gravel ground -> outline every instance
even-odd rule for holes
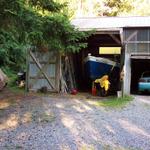
[[[150,150],[150,96],[135,96],[135,99],[123,108],[111,108],[99,107],[94,104],[95,100],[87,99],[83,97],[78,97],[74,96],[70,97],[53,96],[41,97],[31,96],[29,97],[17,97],[8,99],[4,99],[0,100],[0,150],[14,149],[31,150],[29,149],[38,150],[106,150]]]

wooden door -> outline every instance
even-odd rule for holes
[[[30,49],[29,54],[28,72],[28,87],[29,91],[37,91],[44,87],[47,87],[48,91],[59,91],[59,69],[59,54],[55,52],[32,52]]]

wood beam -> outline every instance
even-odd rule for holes
[[[108,35],[116,42],[116,43],[121,44],[121,42],[115,35],[111,34]]]
[[[99,46],[108,47],[121,47],[123,45],[119,44],[119,45],[115,43],[116,44],[107,44],[97,43],[93,43],[88,45],[91,47],[91,46],[94,47],[101,47]]]
[[[150,56],[131,56],[131,59],[150,59]]]
[[[137,30],[133,32],[125,41],[127,43],[135,36],[137,35],[138,31]]]
[[[120,29],[120,38],[122,45],[124,43],[123,38],[123,29]]]

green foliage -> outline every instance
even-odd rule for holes
[[[149,7],[150,5],[150,1],[148,0],[132,0],[134,1],[133,4],[134,7],[131,12],[126,15],[128,15],[133,14],[131,15],[138,16],[150,16],[150,11]]]
[[[105,5],[110,9],[107,9],[111,11],[108,11],[104,12],[104,15],[109,16],[115,16],[119,15],[120,12],[129,12],[133,7],[132,8],[132,3],[128,0],[111,0],[107,1],[103,4]]]
[[[64,53],[73,52],[78,52],[82,48],[86,47],[86,43],[80,41],[85,38],[90,34],[80,32],[71,25],[68,16],[62,12],[63,7],[64,8],[66,4],[61,4],[57,3],[52,0],[1,0],[0,3],[0,61],[0,67],[5,66],[11,68],[15,71],[25,68],[25,57],[26,49],[31,46],[36,46],[39,50],[42,46],[50,50],[60,51]]]
[[[94,4],[95,14],[99,16],[119,16],[121,14],[125,14],[123,13],[129,12],[133,9],[133,5],[132,4],[133,0],[103,0],[100,2],[98,2]]]
[[[80,49],[85,47],[86,45],[85,43],[81,43],[81,39],[85,39],[89,34],[85,32],[80,32],[71,25],[70,26],[70,22],[67,17],[59,14],[56,14],[52,16],[47,16],[43,17],[43,25],[45,29],[43,37],[45,38],[43,39],[48,39],[48,41],[43,41],[46,42],[49,48],[49,49],[58,51],[61,50],[64,52],[65,49],[65,52],[78,52]]]
[[[139,1],[138,4],[139,5],[139,2],[141,5],[141,1],[148,1],[146,0],[98,0],[93,1],[89,0],[79,0],[81,1],[75,0],[56,0],[59,2],[68,2],[69,10],[70,11],[72,12],[73,17],[86,17],[91,16],[89,17],[98,16],[118,16],[126,14],[130,12],[134,9],[134,4],[132,3]],[[139,9],[139,7],[143,7],[142,6],[138,6],[138,11]]]
[[[29,3],[30,5],[38,10],[48,11],[59,12],[65,5],[57,3],[52,0],[29,0]]]
[[[13,68],[13,67],[16,68],[20,68],[24,66],[22,65],[25,61],[24,54],[25,56],[25,48],[23,44],[16,40],[15,36],[13,35],[17,34],[13,31],[11,32],[6,31],[2,29],[0,31],[0,66],[1,64],[0,68],[2,66],[7,66],[7,65]]]

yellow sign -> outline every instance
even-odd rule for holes
[[[121,47],[100,47],[99,50],[99,54],[121,54]]]

